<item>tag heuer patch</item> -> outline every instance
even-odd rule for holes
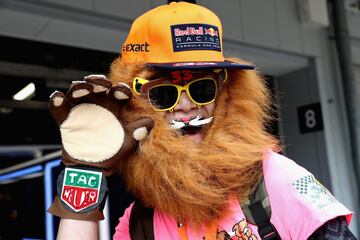
[[[101,203],[104,198],[105,193],[107,189],[105,177],[103,176],[102,172],[76,168],[67,168],[59,175],[58,184],[58,194],[64,206],[75,212],[86,212],[91,210],[97,207]]]
[[[302,196],[303,196],[315,206],[319,209],[321,209],[332,203],[337,202],[337,201],[329,191],[316,179],[312,175],[308,175],[301,178],[297,180],[292,184]]]

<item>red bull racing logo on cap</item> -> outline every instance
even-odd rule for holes
[[[186,51],[197,50],[208,50],[221,51],[221,45],[219,32],[217,27],[212,25],[204,24],[183,24],[179,25],[172,25],[171,29],[173,48],[174,52]]]

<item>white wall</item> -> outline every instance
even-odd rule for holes
[[[200,0],[199,3],[211,9],[218,14],[224,25],[224,37],[232,41],[236,41],[252,45],[264,47],[298,54],[313,55],[320,55],[319,47],[321,43],[319,37],[317,28],[303,27],[299,21],[296,0],[290,0],[226,0],[226,4],[219,4],[219,0]]]
[[[132,21],[135,17],[153,7],[168,2],[164,0],[79,0],[75,1],[67,0],[45,0],[41,1],[9,0],[0,0],[0,34],[4,35],[90,48],[118,52]],[[223,21],[225,38],[232,41],[300,54],[313,55],[318,55],[320,42],[317,29],[303,27],[298,19],[296,0],[251,0],[226,0],[226,4],[222,4],[217,0],[199,0],[199,4],[205,5],[216,12]]]

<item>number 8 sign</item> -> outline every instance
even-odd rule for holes
[[[307,133],[312,132],[319,131],[323,130],[323,122],[322,117],[321,104],[319,103],[314,103],[307,105],[298,107],[297,111],[298,113],[298,117],[299,123],[300,133]]]

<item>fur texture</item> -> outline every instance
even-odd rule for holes
[[[240,201],[248,197],[252,189],[262,176],[262,160],[263,154],[267,149],[276,147],[278,143],[271,135],[266,132],[264,123],[270,119],[270,109],[269,94],[264,83],[263,79],[257,71],[235,70],[229,70],[229,78],[220,95],[216,100],[213,123],[205,131],[205,135],[201,144],[195,145],[185,136],[179,136],[170,128],[163,112],[155,112],[150,105],[142,98],[134,94],[129,104],[124,111],[124,119],[130,122],[143,116],[149,116],[155,121],[155,125],[147,139],[141,143],[137,154],[126,161],[122,162],[120,167],[130,190],[148,206],[156,208],[176,217],[180,216],[193,224],[198,225],[212,219],[221,218],[225,213],[227,206],[229,194],[236,193]],[[132,85],[132,79],[136,76],[148,78],[156,74],[140,65],[130,65],[122,64],[118,58],[111,66],[110,78],[113,83],[124,82]],[[228,59],[229,60],[244,63],[241,59]]]

